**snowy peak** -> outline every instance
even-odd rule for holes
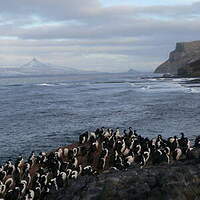
[[[34,67],[32,68],[38,67],[36,68],[43,67],[48,67],[48,64],[43,63],[38,60],[35,58],[34,57],[31,61],[23,65],[22,66],[22,67],[26,67],[30,68]]]
[[[44,75],[67,74],[85,73],[84,71],[64,66],[60,66],[47,63],[44,63],[35,58],[34,57],[31,61],[21,66],[19,70],[21,73],[31,75]]]
[[[41,62],[35,58],[34,57],[31,61],[25,64],[18,67],[12,68],[4,68],[4,70],[1,70],[0,68],[0,76],[8,76],[29,75],[27,76],[36,75],[55,75],[72,74],[83,74],[94,73],[82,70],[80,70],[64,66],[53,65],[48,63],[45,63]]]

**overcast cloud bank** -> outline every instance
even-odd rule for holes
[[[154,69],[164,60],[168,57],[168,52],[174,48],[176,42],[185,41],[199,40],[200,22],[200,2],[187,3],[185,2],[168,6],[166,5],[141,5],[127,4],[121,1],[116,5],[105,6],[103,1],[93,0],[75,0],[71,1],[61,0],[57,1],[53,0],[47,0],[43,1],[35,0],[8,0],[6,1],[0,0],[1,5],[0,10],[0,65],[8,64],[13,65],[20,65],[28,61],[32,57],[36,57],[45,62],[46,61],[59,65],[80,69],[115,72],[122,71],[126,71],[130,68],[145,71],[150,71]]]

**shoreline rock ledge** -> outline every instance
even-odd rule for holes
[[[67,190],[63,189],[58,192],[53,192],[49,195],[48,200],[67,200],[65,199],[74,200],[82,199],[85,200],[114,200],[112,199],[119,200],[169,200],[200,200],[200,163],[194,160],[184,162],[178,161],[171,165],[163,164],[163,165],[147,167],[142,169],[132,167],[125,171],[108,171],[101,174],[97,177],[91,176],[87,176],[81,177],[75,182],[71,183]]]
[[[194,41],[190,42],[182,42],[176,43],[176,47],[174,51],[170,52],[169,57],[170,58],[155,69],[154,73],[169,73],[174,75],[187,76],[199,76],[200,74],[200,41]]]

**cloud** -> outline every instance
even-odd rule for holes
[[[43,1],[35,0],[8,0],[6,1],[0,0],[1,5],[0,10],[0,41],[1,61],[13,64],[19,64],[24,59],[28,60],[31,56],[36,56],[45,61],[49,60],[54,63],[64,65],[69,65],[78,68],[84,67],[101,71],[124,71],[130,68],[130,66],[136,66],[147,70],[155,68],[157,64],[166,58],[170,50],[174,47],[176,42],[183,41],[198,40],[200,28],[200,2],[189,4],[169,5],[146,5],[141,6],[137,5],[126,5],[122,3],[117,5],[103,6],[102,2],[95,0],[75,0],[71,1],[61,0],[57,1],[53,0],[47,0]]]

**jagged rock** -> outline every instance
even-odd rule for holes
[[[170,53],[169,58],[169,59],[158,67],[154,72],[157,73],[168,73],[173,74],[175,75],[180,74],[181,70],[179,71],[180,68],[189,67],[190,65],[191,64],[198,60],[200,60],[200,41],[195,41],[191,42],[187,42],[177,43],[176,45],[176,49]]]

